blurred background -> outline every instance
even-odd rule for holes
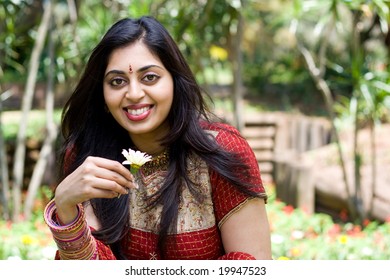
[[[91,51],[108,28],[116,21],[124,17],[154,16],[166,27],[178,44],[205,92],[212,97],[211,110],[224,121],[236,126],[246,138],[255,152],[269,197],[267,206],[271,227],[274,259],[390,259],[390,132],[389,119],[390,107],[389,62],[390,40],[390,1],[386,0],[165,0],[0,0],[0,259],[53,259],[55,247],[42,217],[43,208],[51,198],[57,177],[57,153],[62,140],[59,127],[62,107],[76,84]]]

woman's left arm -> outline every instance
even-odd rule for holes
[[[265,206],[267,197],[261,178],[258,162],[253,151],[247,142],[234,127],[224,124],[220,124],[213,130],[218,131],[213,134],[218,144],[225,150],[235,155],[243,160],[247,166],[247,173],[243,174],[237,174],[240,179],[246,182],[253,192],[257,193],[257,197],[248,195],[242,192],[235,186],[216,172],[212,170],[210,174],[210,182],[212,186],[213,200],[217,224],[220,230],[225,253],[220,259],[232,260],[235,259],[272,259],[270,235],[270,230]]]
[[[224,248],[226,254],[237,252],[243,252],[251,255],[257,259],[272,259],[269,224],[266,212],[264,199],[260,198],[255,198],[248,201],[238,210],[227,218],[222,225],[220,229]]]

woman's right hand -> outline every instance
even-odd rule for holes
[[[76,205],[94,198],[115,198],[122,194],[128,194],[128,189],[137,187],[134,183],[134,178],[130,171],[123,165],[116,161],[98,157],[88,157],[77,169],[66,177],[57,187],[55,193],[55,200],[58,218],[62,224],[69,224],[77,217],[77,209]]]

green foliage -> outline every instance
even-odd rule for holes
[[[12,73],[12,77],[25,73],[25,63],[26,53],[24,50],[27,45],[32,45],[33,43],[32,33],[29,29],[34,27],[35,21],[36,20],[32,15],[26,16],[25,11],[32,8],[27,1],[7,1],[1,1],[0,6],[0,77],[2,78],[2,82],[8,81],[11,75],[9,73]],[[4,75],[7,71],[9,75]]]
[[[79,19],[75,22],[70,22],[69,17],[67,3],[57,4],[55,10],[55,24],[54,28],[55,32],[56,50],[56,69],[58,83],[64,83],[69,84],[69,82],[78,80],[92,49],[98,42],[102,36],[113,22],[119,18],[120,14],[112,11],[106,2],[101,5],[96,5],[96,1],[84,1],[80,5],[78,13]]]
[[[87,0],[77,3],[77,20],[73,23],[66,0],[55,2],[54,12],[53,35],[56,42],[56,74],[58,82],[67,84],[77,79],[92,49],[111,24],[122,17],[138,17],[144,15],[152,15],[159,19],[171,33],[188,59],[193,69],[205,82],[203,70],[213,68],[214,65],[221,65],[228,70],[230,66],[226,61],[220,60],[215,61],[210,55],[210,48],[215,45],[228,51],[233,38],[231,37],[237,25],[237,17],[240,10],[244,10],[245,15],[251,20],[255,18],[250,5],[241,7],[240,1],[226,1],[222,0],[202,1],[160,0],[156,1],[148,0],[137,0],[107,1]],[[31,50],[32,40],[23,49],[15,48],[15,39],[12,44],[6,45],[8,51],[12,52],[20,58],[20,70],[25,70]],[[32,8],[32,14],[39,20],[42,13],[42,6],[39,0],[25,1],[18,10],[22,16]],[[42,80],[46,75],[47,52],[42,55],[42,61],[39,76]],[[20,31],[10,29],[6,36],[21,38]],[[15,13],[6,15],[14,25],[17,21]],[[37,26],[31,23],[25,27],[33,31]],[[3,14],[6,19],[5,8],[11,5],[3,4]],[[15,74],[10,80],[21,80]],[[33,35],[35,32],[25,33]],[[31,36],[30,41],[35,37]],[[7,65],[12,62],[6,62]]]
[[[237,1],[214,0],[210,1],[152,0],[132,0],[110,1],[84,0],[77,3],[77,20],[72,22],[67,1],[54,1],[54,11],[53,34],[56,44],[56,80],[70,88],[78,78],[92,49],[110,25],[117,20],[124,17],[138,17],[142,15],[151,15],[157,17],[169,30],[185,55],[200,82],[205,83],[231,83],[231,63],[232,55],[231,48],[237,23],[238,15],[242,14],[245,20],[245,32],[242,47],[244,62],[242,75],[251,95],[273,100],[282,104],[281,109],[287,109],[302,102],[300,109],[309,108],[309,104],[320,104],[316,98],[317,93],[297,48],[296,33],[315,53],[320,46],[327,27],[335,20],[334,32],[327,50],[327,69],[326,78],[337,97],[351,97],[353,84],[359,84],[359,79],[371,73],[378,76],[378,66],[383,65],[388,61],[387,49],[384,45],[384,36],[388,31],[389,12],[388,1],[339,0],[317,1],[313,0]],[[0,61],[0,74],[5,82],[19,82],[25,79],[27,65],[39,21],[42,14],[42,1],[2,1],[0,5],[0,56],[5,58]],[[366,47],[368,51],[352,53],[350,48],[353,14],[362,14],[363,35],[370,38]],[[48,69],[47,49],[43,54],[39,74],[41,80],[45,79]],[[227,59],[216,59],[211,51],[216,46],[228,54]],[[370,23],[377,15],[379,22],[370,34]],[[374,88],[370,86],[363,86],[371,95]],[[385,107],[379,106],[375,108],[383,113]],[[219,73],[224,73],[222,78],[213,78],[220,77]]]
[[[260,5],[250,1],[246,11],[252,15],[246,22],[245,39],[243,74],[245,84],[249,89],[250,96],[256,96],[269,102],[271,106],[279,103],[278,110],[293,110],[297,108],[305,113],[312,114],[323,114],[320,104],[316,96],[317,90],[314,85],[309,74],[305,68],[305,64],[298,51],[296,39],[294,33],[297,23],[296,17],[305,12],[306,6],[302,5],[301,1],[276,1],[268,2],[262,1]],[[317,16],[314,20],[318,20]]]

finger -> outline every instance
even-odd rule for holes
[[[114,181],[101,178],[96,178],[93,180],[93,184],[92,182],[91,187],[96,190],[101,190],[113,192],[117,194],[119,193],[122,194],[126,194],[128,193],[128,189],[126,188]]]
[[[132,180],[130,181],[122,175],[115,171],[110,170],[105,168],[97,167],[94,175],[98,178],[114,181],[115,182],[123,187],[128,188],[133,188],[133,182]]]
[[[99,157],[94,157],[93,160],[97,167],[99,167],[110,170],[117,173],[125,178],[127,181],[132,182],[134,181],[134,177],[131,173],[129,169],[124,166],[120,163],[116,161]]]
[[[119,195],[119,197],[124,194],[120,193],[114,191],[103,189],[94,189],[92,193],[91,191],[91,195],[93,193],[92,197],[89,199],[96,198],[117,198]]]

